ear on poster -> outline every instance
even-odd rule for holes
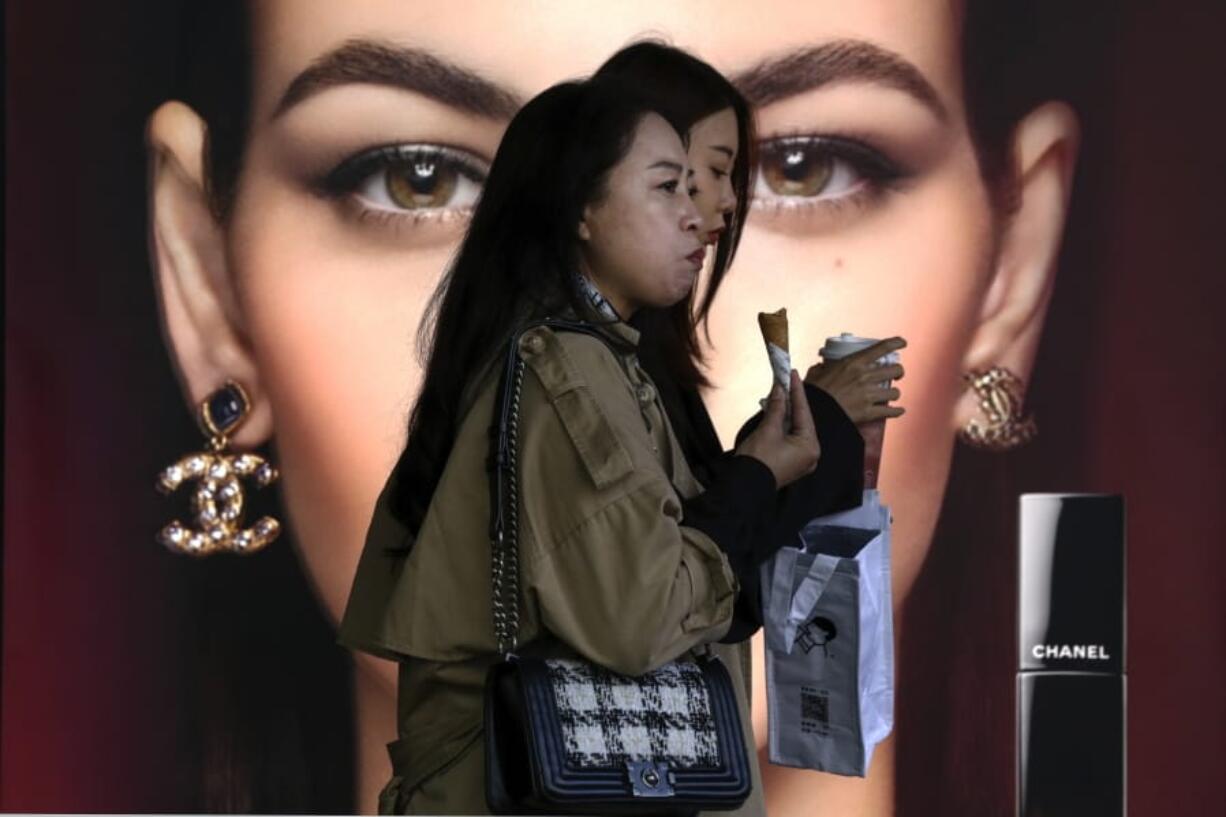
[[[179,102],[171,101],[160,105],[149,118],[146,129],[149,170],[150,239],[162,324],[189,411],[194,413],[199,403],[230,379],[240,383],[251,399],[250,414],[230,440],[242,449],[258,446],[271,438],[273,422],[270,406],[263,395],[257,364],[244,332],[241,312],[227,261],[224,230],[209,207],[204,171],[207,126],[194,110]]]
[[[1059,251],[1067,213],[1079,141],[1079,126],[1075,112],[1064,102],[1048,102],[1031,111],[1016,125],[1010,145],[1015,179],[1010,211],[1004,214],[991,278],[985,288],[981,310],[961,363],[964,375],[1000,374],[996,380],[1009,384],[1016,409],[1020,412],[1054,285]],[[982,395],[969,387],[955,406],[952,422],[956,431],[963,432],[983,419]],[[1024,422],[1020,414],[1010,420]],[[1009,445],[993,450],[1008,450]]]

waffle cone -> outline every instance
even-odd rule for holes
[[[758,320],[761,332],[765,342],[769,345],[773,345],[784,351],[789,351],[788,340],[788,322],[786,308],[782,308],[774,313],[758,313]]]

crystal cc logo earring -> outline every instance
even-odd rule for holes
[[[257,551],[275,539],[280,533],[280,522],[266,515],[247,528],[242,527],[244,497],[240,478],[250,478],[261,488],[271,484],[280,476],[276,469],[262,457],[250,453],[234,455],[227,452],[228,437],[248,416],[252,403],[238,382],[228,381],[200,404],[198,419],[202,431],[209,439],[209,451],[189,454],[161,472],[157,488],[166,495],[172,493],[188,480],[198,484],[191,500],[196,527],[190,529],[176,518],[158,533],[158,541],[173,551],[196,556],[204,556],[223,551],[249,553]]]
[[[1037,426],[1032,416],[1023,416],[1022,405],[1024,385],[1020,379],[1005,367],[994,366],[985,372],[974,371],[962,374],[964,382],[975,391],[979,406],[986,419],[986,423],[974,418],[958,433],[961,440],[975,448],[998,453],[1012,450],[1031,441],[1037,434]]]

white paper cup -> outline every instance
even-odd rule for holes
[[[876,488],[880,467],[886,418],[882,418],[858,426],[865,443],[864,472],[864,487],[870,489]],[[843,333],[837,336],[827,338],[825,344],[820,351],[821,358],[825,361],[842,359],[878,343],[878,339],[858,337],[850,333]],[[896,350],[876,359],[876,365],[882,366],[897,364],[901,357]],[[888,388],[892,381],[888,378],[880,382],[882,386]]]

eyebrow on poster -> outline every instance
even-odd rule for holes
[[[522,98],[506,86],[487,80],[459,64],[420,49],[365,39],[353,39],[321,56],[291,81],[270,117],[275,120],[300,103],[328,89],[347,84],[368,84],[388,86],[414,92],[471,114],[494,119],[509,119],[522,104]],[[916,66],[896,54],[866,41],[842,39],[764,59],[730,77],[752,105],[761,106],[837,83],[859,82],[902,91],[921,104],[942,123],[949,116],[935,89]]]

